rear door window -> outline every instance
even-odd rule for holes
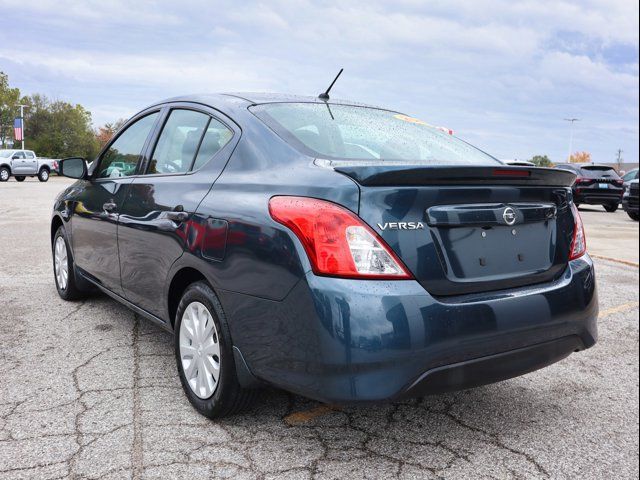
[[[233,136],[233,132],[218,120],[212,118],[210,121],[198,151],[193,165],[192,170],[197,170],[210,160],[219,151],[230,141]]]
[[[215,156],[217,152],[225,146],[233,136],[233,132],[218,120],[205,113],[197,111],[184,109],[174,109],[170,113],[160,135],[153,153],[147,174],[171,174],[184,173],[198,169]]]
[[[166,121],[153,152],[147,174],[167,174],[184,173],[190,170],[210,119],[209,115],[193,110],[173,109]]]

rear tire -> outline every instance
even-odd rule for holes
[[[200,281],[189,286],[183,294],[177,309],[174,327],[174,344],[177,367],[183,389],[192,406],[200,413],[209,418],[219,418],[239,412],[249,406],[255,397],[257,391],[242,388],[238,382],[229,327],[220,303],[210,286],[206,282]]]
[[[71,301],[80,299],[86,297],[86,291],[80,288],[76,278],[73,260],[71,255],[69,245],[66,238],[64,226],[60,226],[56,232],[52,244],[52,252],[55,284],[59,295],[64,300]]]
[[[23,182],[24,181],[26,177],[24,176],[15,176],[15,180],[19,182]]]
[[[617,203],[613,204],[611,204],[605,205],[603,206],[606,211],[610,213],[613,213],[617,211],[619,207],[619,204]]]
[[[49,170],[45,168],[43,168],[39,171],[38,176],[38,178],[40,182],[47,182],[49,179],[50,173],[49,175]]]
[[[10,170],[6,167],[1,167],[0,170],[0,182],[5,182],[9,180],[11,174]]]
[[[628,212],[627,211],[628,216],[633,220],[637,222],[640,218],[640,216],[638,213]]]

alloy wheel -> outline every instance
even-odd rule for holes
[[[58,236],[55,243],[54,252],[54,265],[56,278],[58,285],[61,290],[66,290],[68,283],[68,256],[66,244],[62,236]]]
[[[9,173],[6,169],[2,169],[1,171],[0,169],[0,179],[3,181],[7,181],[9,177]]]
[[[212,315],[204,304],[196,301],[190,303],[186,308],[182,317],[179,334],[180,356],[181,363],[185,378],[191,389],[200,399],[207,399],[213,395],[219,382],[221,365],[219,336]]]

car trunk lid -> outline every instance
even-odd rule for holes
[[[332,161],[330,167],[356,181],[361,189],[359,215],[386,241],[426,290],[436,296],[456,295],[513,288],[552,280],[564,271],[568,262],[574,225],[570,204],[571,198],[570,187],[576,176],[567,171],[526,167],[394,165],[386,162],[382,164],[365,164]]]

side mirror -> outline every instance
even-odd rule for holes
[[[59,174],[70,178],[79,179],[83,179],[87,178],[88,174],[87,165],[85,159],[80,157],[69,157],[71,158],[66,158],[59,161]]]
[[[11,158],[13,160],[19,159],[20,158],[18,154],[14,154]]]

